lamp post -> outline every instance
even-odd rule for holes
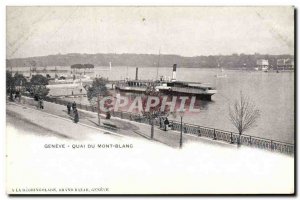
[[[98,122],[98,126],[100,126],[100,99],[98,94],[97,97],[97,108]]]
[[[181,120],[181,130],[180,128],[181,132],[180,130],[180,136],[179,147],[182,148],[183,138],[183,127],[182,122],[184,114],[184,110],[180,110],[179,113]]]
[[[13,76],[12,65],[10,66],[11,70],[10,69],[11,73],[10,71],[11,75],[10,86],[10,100],[13,101],[13,91],[12,93],[13,87]]]
[[[19,102],[21,102],[22,89],[23,89],[22,85],[22,81],[21,79],[20,84],[19,97]]]

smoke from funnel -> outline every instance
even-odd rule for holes
[[[135,80],[138,80],[138,67],[136,67],[136,73]]]
[[[176,70],[177,64],[174,64],[173,67],[172,77],[172,81],[176,81]]]

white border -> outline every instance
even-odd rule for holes
[[[5,14],[6,6],[17,6],[52,5],[57,5],[66,6],[70,5],[74,6],[79,5],[118,6],[128,6],[132,5],[145,6],[153,5],[162,6],[229,6],[252,6],[261,5],[265,6],[272,5],[294,5],[298,10],[298,17],[299,15],[299,0],[246,0],[242,1],[232,0],[204,0],[200,1],[192,0],[153,0],[149,1],[143,0],[108,0],[104,1],[92,0],[61,0],[56,2],[48,0],[40,1],[42,0],[27,0],[26,2],[23,0],[11,0],[9,1],[5,0],[0,1],[0,31],[1,35],[0,40],[1,47],[0,52],[1,73],[0,74],[1,85],[0,90],[0,116],[1,138],[0,153],[1,157],[0,190],[0,199],[6,199],[10,198],[5,194],[5,129],[6,126],[5,121],[5,78],[6,40],[5,26],[6,26]],[[33,197],[29,197],[25,199],[41,199],[42,197],[35,198]],[[299,20],[297,20],[297,27],[299,27]],[[297,93],[299,93],[299,86],[297,86]],[[297,124],[299,124],[299,117],[297,120]],[[100,198],[108,199],[108,197],[102,197]],[[299,58],[299,53],[297,53],[297,58]],[[299,193],[299,183],[297,190]],[[263,199],[263,197],[259,197],[258,199]],[[62,199],[61,197],[54,199]]]

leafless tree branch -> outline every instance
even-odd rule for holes
[[[229,107],[229,118],[231,122],[238,131],[240,135],[247,130],[255,126],[257,120],[260,116],[260,112],[256,107],[254,103],[249,97],[245,95],[241,92],[240,94],[240,98],[234,102],[234,104]]]

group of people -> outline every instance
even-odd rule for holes
[[[78,111],[76,107],[76,103],[75,101],[71,104],[69,101],[67,104],[67,108],[69,116],[71,113],[71,108],[74,116],[74,122],[77,123],[79,122],[79,116]]]
[[[12,91],[9,96],[9,100],[12,101],[18,100],[20,103],[21,99],[21,93],[18,91],[16,91],[14,95]]]

